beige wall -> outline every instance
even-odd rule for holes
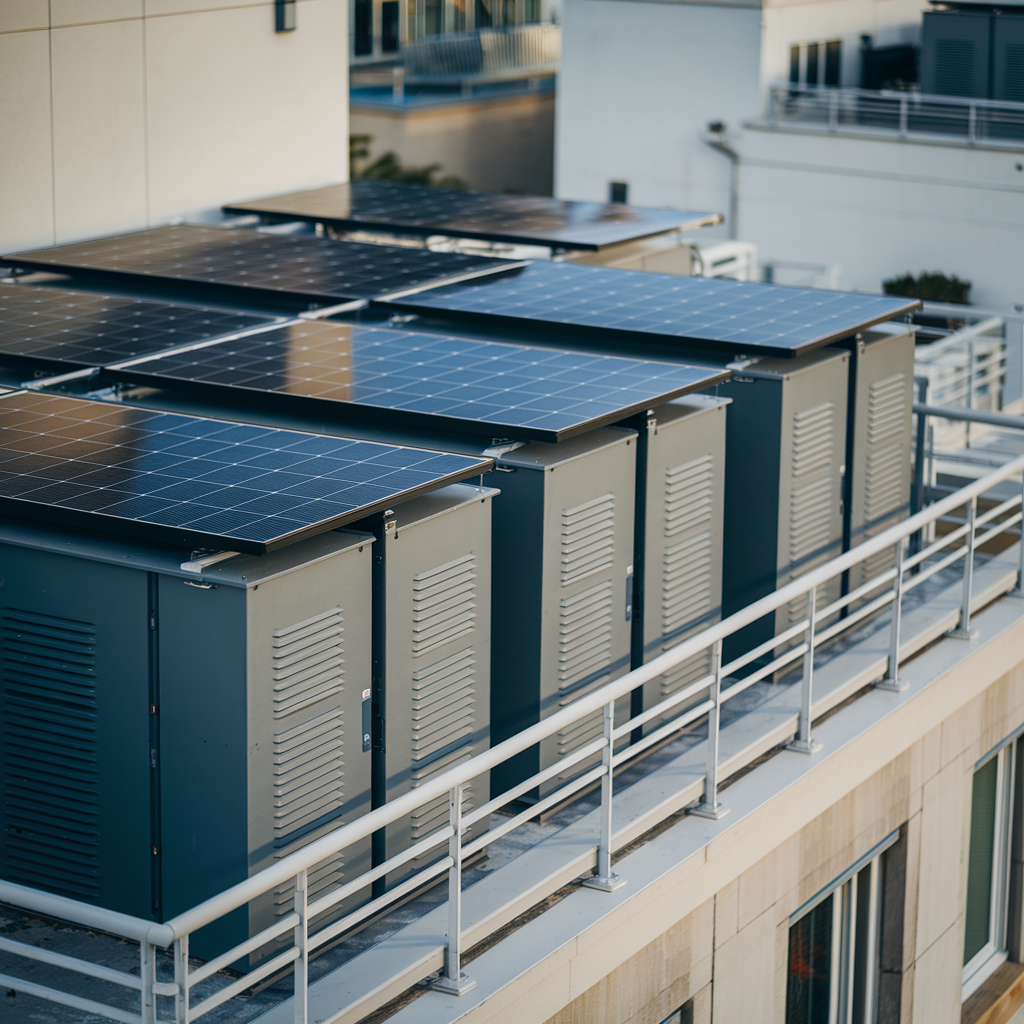
[[[441,165],[441,173],[458,176],[471,188],[550,196],[552,189],[555,99],[550,91],[495,98],[481,99],[429,107],[395,110],[352,103],[351,133],[372,135],[370,162],[390,150],[407,166]]]
[[[12,251],[164,223],[176,217],[205,217],[226,202],[347,179],[347,17],[345,0],[299,0],[296,32],[275,33],[272,0],[0,0],[0,213],[0,251]]]
[[[961,1020],[960,981],[964,935],[964,911],[972,778],[975,762],[1024,722],[1024,668],[1023,664],[1006,675],[749,868],[720,887],[714,897],[699,906],[551,1018],[547,1024],[657,1024],[693,996],[695,1024],[780,1024],[784,1021],[789,915],[892,831],[904,824],[907,849],[901,1020],[923,1024],[955,1024]],[[699,890],[698,876],[691,876],[691,886]]]

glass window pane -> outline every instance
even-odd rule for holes
[[[355,0],[354,11],[354,28],[353,51],[355,55],[360,56],[371,54],[373,49],[372,32],[372,7],[371,0]]]
[[[828,1024],[829,1014],[830,980],[832,934],[833,898],[828,898],[790,928],[789,943],[786,1024]]]
[[[819,81],[819,45],[816,43],[812,43],[807,46],[806,73],[806,84],[817,85]]]
[[[381,47],[383,52],[394,52],[398,50],[399,36],[399,0],[385,0],[381,6]]]
[[[825,48],[824,84],[828,86],[838,86],[840,82],[841,60],[841,40],[826,42]]]
[[[968,963],[990,939],[991,910],[997,795],[998,757],[992,759],[974,774],[973,783],[966,911],[964,963]]]
[[[793,83],[798,83],[800,76],[800,46],[790,46],[790,60],[789,81]]]

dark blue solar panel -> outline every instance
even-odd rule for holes
[[[507,433],[518,438],[554,442],[724,380],[729,374],[715,369],[488,342],[396,329],[327,322],[295,324],[184,353],[151,359],[120,372],[130,380],[162,384],[172,380],[198,386],[276,394],[280,399],[344,403],[352,415],[375,411],[389,419],[480,433]]]
[[[242,425],[221,420],[154,412],[120,405],[27,392],[0,393],[0,512],[179,543],[259,553],[344,525],[418,493],[487,471],[490,460],[299,432]]]
[[[442,287],[430,292],[397,300],[394,305],[419,312],[538,323],[589,333],[640,334],[659,341],[682,341],[746,352],[797,355],[916,308],[921,303],[911,299],[648,273],[536,260],[523,270],[495,279]]]
[[[32,361],[66,363],[76,366],[100,366],[273,323],[274,317],[229,312],[188,305],[121,298],[26,285],[0,286],[0,355],[17,357]]]
[[[716,223],[722,219],[720,214],[563,200],[545,197],[435,188],[395,182],[363,180],[225,206],[227,212],[263,214],[322,223],[343,228],[362,228],[418,234],[436,234],[591,251],[673,230],[682,230]]]
[[[196,225],[173,225],[1,257],[0,264],[40,269],[78,271],[109,276],[161,279],[240,293],[296,296],[323,303],[380,297],[507,269],[520,263],[478,256],[433,252],[423,248],[375,245],[308,236],[296,237]]]

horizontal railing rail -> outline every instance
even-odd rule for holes
[[[296,1024],[307,1024],[308,965],[310,954],[447,873],[449,919],[443,972],[433,987],[458,994],[473,986],[462,974],[462,868],[464,860],[545,810],[600,782],[600,834],[595,844],[596,875],[583,883],[609,892],[624,883],[613,874],[613,785],[616,767],[707,718],[707,758],[703,798],[691,813],[717,818],[726,812],[718,798],[721,707],[757,682],[799,669],[800,707],[792,750],[808,753],[818,749],[811,734],[815,650],[891,606],[889,657],[881,687],[899,691],[900,625],[903,596],[962,558],[964,566],[959,623],[950,636],[971,637],[974,556],[978,546],[1003,533],[1019,533],[1022,520],[1022,491],[979,514],[977,499],[1008,479],[1024,481],[1023,455],[720,621],[709,626],[626,675],[586,695],[520,733],[425,782],[422,786],[319,838],[267,868],[164,923],[155,924],[0,881],[0,901],[132,938],[140,943],[140,979],[66,957],[57,966],[139,989],[141,998],[139,1015],[90,1002],[89,1011],[120,1020],[157,1024],[157,997],[173,997],[175,1024],[187,1024],[263,980],[287,970],[293,971]],[[449,821],[418,843],[327,893],[310,898],[307,875],[317,865],[434,800],[448,796]],[[463,789],[475,778],[559,732],[592,716],[604,720],[600,736],[476,809],[463,811]],[[189,963],[189,938],[193,933],[267,893],[294,884],[294,910],[272,925],[196,968]],[[692,659],[708,654],[708,670],[676,693],[627,721],[616,721],[616,706],[633,690]],[[806,603],[795,623],[754,649],[723,664],[722,642],[737,631],[801,600]],[[859,586],[819,606],[821,587],[885,550],[894,552],[893,564]],[[551,784],[540,800],[466,843],[464,831],[521,796]],[[228,980],[192,1007],[193,989],[223,969],[268,948],[272,949],[246,975]],[[925,547],[905,544],[927,527],[963,507],[967,513],[961,524]],[[438,858],[371,899],[372,883],[433,853]],[[5,976],[4,985],[65,1003],[78,997]],[[174,982],[156,981],[156,946],[173,948]],[[358,904],[330,922],[311,927],[311,921],[351,899]],[[36,955],[11,940],[0,945],[0,951]],[[921,416],[950,414],[946,407],[920,406]],[[275,945],[291,933],[291,943],[282,949]],[[537,903],[549,893],[537,891]]]

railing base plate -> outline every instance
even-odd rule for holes
[[[819,752],[822,748],[822,744],[812,739],[809,741],[804,741],[795,739],[786,744],[786,749],[791,751],[809,755]]]
[[[906,680],[899,678],[894,679],[884,679],[879,681],[874,684],[874,689],[895,693],[902,693],[908,689],[909,684]]]
[[[701,817],[717,821],[729,813],[729,809],[725,807],[722,803],[718,803],[714,807],[710,807],[702,802],[688,812],[691,815]]]
[[[447,994],[460,996],[476,988],[477,982],[461,972],[458,979],[450,979],[444,976],[431,981],[428,987],[432,990]]]
[[[980,632],[976,629],[968,630],[964,630],[959,628],[945,632],[944,636],[948,638],[965,640],[970,641],[978,638]]]
[[[585,879],[580,883],[584,886],[606,892],[612,892],[626,885],[626,880],[615,874],[605,877],[592,876]]]

